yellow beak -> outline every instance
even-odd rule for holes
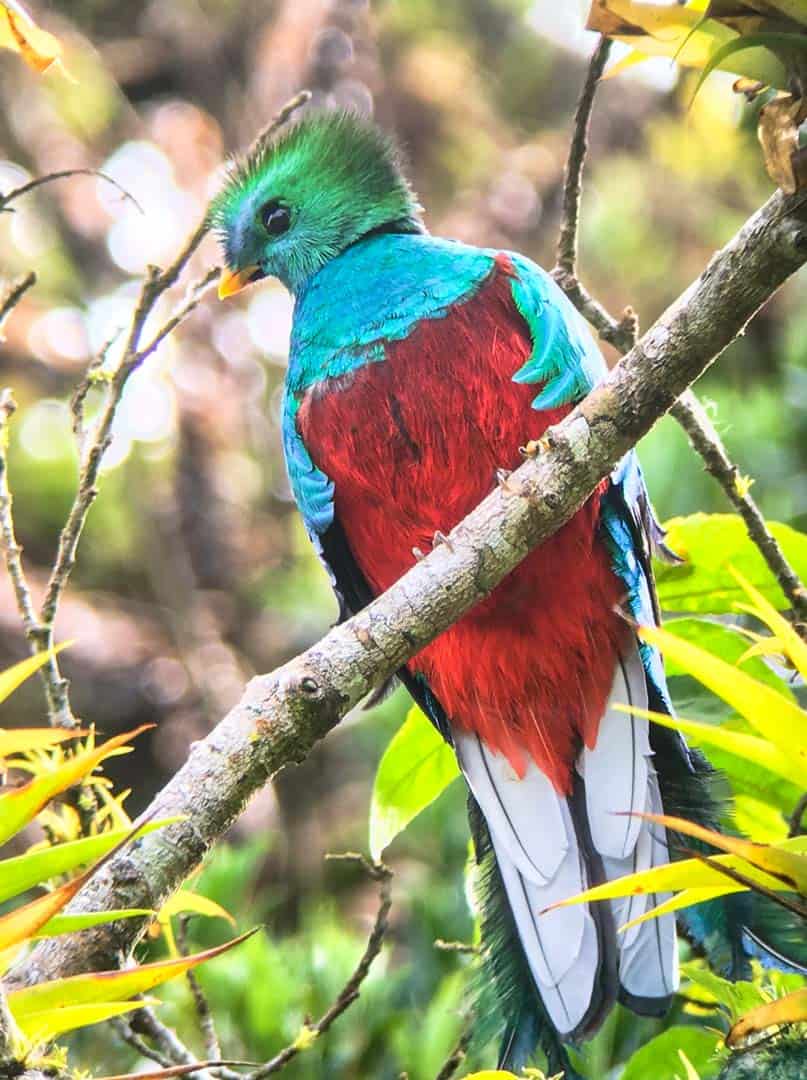
[[[218,287],[218,298],[222,300],[238,293],[249,284],[260,271],[259,265],[252,265],[238,271],[223,270]]]

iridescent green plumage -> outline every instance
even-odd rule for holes
[[[211,207],[210,222],[221,235],[229,268],[236,271],[250,265],[260,266],[263,275],[274,275],[294,292],[314,273],[361,237],[391,226],[399,233],[422,232],[419,204],[400,167],[397,151],[391,141],[376,127],[352,113],[313,113],[233,165],[224,188]],[[290,210],[292,226],[288,234],[270,238],[257,225],[262,207],[274,199]]]

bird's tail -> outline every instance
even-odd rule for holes
[[[633,646],[619,661],[595,748],[581,751],[570,796],[561,796],[533,762],[518,778],[505,758],[491,751],[475,734],[453,731],[455,748],[476,806],[471,815],[480,867],[483,936],[501,1012],[511,1020],[502,1055],[502,1065],[518,1066],[541,1040],[551,1066],[566,1067],[561,1043],[593,1034],[617,998],[639,1013],[657,1015],[665,1011],[678,982],[674,916],[647,921],[620,935],[615,930],[664,898],[648,894],[610,903],[545,909],[600,882],[669,861],[664,832],[630,813],[662,811],[658,779],[653,767],[647,720],[615,710],[615,704],[630,704],[642,710],[648,707],[647,680],[637,646]]]

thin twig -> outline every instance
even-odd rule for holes
[[[197,1062],[196,1056],[185,1045],[176,1033],[159,1019],[151,1007],[145,1006],[133,1014],[130,1024],[133,1030],[137,1030],[148,1036],[156,1045],[163,1056],[170,1064],[195,1066],[195,1074],[198,1070],[198,1080],[212,1080],[212,1073],[207,1071],[204,1065]]]
[[[86,168],[77,168],[52,172],[26,182],[6,194],[0,194],[0,212],[5,211],[9,203],[37,188],[53,181],[80,175],[93,176],[102,179],[115,187],[122,195],[126,199],[130,200],[140,213],[144,213],[143,208],[133,195],[112,177],[98,170]]]
[[[36,274],[30,271],[11,285],[0,303],[0,341],[3,340],[2,333],[5,322],[9,315],[20,301],[25,292],[36,284]]]
[[[462,1034],[456,1046],[439,1071],[434,1080],[451,1080],[465,1060],[472,1036],[471,1029],[466,1029]]]
[[[207,289],[220,277],[221,267],[213,267],[197,282],[190,289],[187,299],[157,332],[148,344],[139,350],[133,360],[137,367],[152,354],[167,336],[171,334],[178,326],[198,305]]]
[[[197,306],[205,292],[221,273],[218,267],[211,268],[189,291],[183,302],[145,345],[141,341],[146,323],[162,296],[174,285],[209,230],[208,218],[205,214],[172,263],[163,270],[153,266],[148,268],[128,329],[120,360],[111,375],[102,382],[94,378],[104,361],[112,339],[91,364],[72,397],[71,412],[80,458],[76,495],[58,539],[57,551],[38,618],[30,602],[30,591],[25,587],[18,546],[14,540],[10,514],[10,495],[1,510],[9,566],[20,611],[32,651],[52,650],[58,607],[74,566],[78,547],[90,509],[98,493],[98,480],[104,456],[111,442],[113,425],[126,384],[133,373]],[[64,727],[78,727],[70,705],[68,681],[62,677],[58,660],[52,651],[48,661],[39,671],[44,686],[50,723]],[[93,170],[65,170],[29,182],[0,197],[0,208],[43,183],[78,173],[98,175],[119,187],[114,180]],[[105,395],[99,416],[89,432],[84,425],[84,402],[89,389],[96,381],[104,387]],[[304,91],[293,98],[279,111],[262,134],[261,138],[270,138],[311,95]],[[18,286],[12,298],[3,302],[0,311],[10,310],[25,290]]]
[[[588,149],[589,122],[596,90],[610,53],[611,43],[609,39],[602,36],[591,58],[582,92],[576,108],[573,126],[573,134],[566,167],[563,196],[563,208],[557,248],[556,262],[559,269],[575,276],[576,270],[580,202],[583,168]]]
[[[189,1064],[169,1066],[159,1071],[149,1071],[132,1073],[96,1078],[96,1080],[169,1080],[169,1078],[189,1077],[200,1070],[210,1067],[218,1063],[209,1061],[197,1061]],[[254,1067],[254,1062],[235,1060],[227,1060],[221,1064],[238,1067]],[[236,1080],[244,1080],[243,1074],[236,1073],[227,1069]],[[223,1070],[216,1070],[217,1074]],[[25,1080],[24,1076],[21,1080]]]
[[[379,906],[374,924],[361,959],[335,1001],[317,1022],[311,1025],[305,1025],[298,1038],[261,1067],[246,1075],[243,1080],[260,1080],[280,1070],[318,1037],[325,1033],[335,1020],[359,997],[361,985],[366,977],[373,962],[380,952],[388,926],[388,917],[391,904],[391,887],[392,873],[383,863],[370,861],[360,854],[350,852],[338,855],[327,855],[327,859],[339,859],[357,861],[374,881],[379,883]]]
[[[600,337],[623,354],[633,347],[638,335],[638,321],[631,307],[626,308],[620,320],[616,320],[583,286],[577,277],[577,245],[582,178],[588,146],[588,130],[596,90],[610,52],[611,41],[602,37],[591,59],[575,115],[572,139],[566,168],[556,261],[552,275],[575,306],[597,331]],[[791,605],[800,632],[807,637],[807,613],[807,591],[776,540],[770,532],[758,507],[745,486],[739,484],[739,469],[731,461],[719,436],[694,392],[688,388],[670,409],[670,413],[685,430],[693,447],[701,455],[707,470],[718,482],[744,521],[749,537],[758,549]]]
[[[247,154],[252,155],[269,143],[278,130],[286,124],[294,113],[310,101],[312,94],[310,90],[304,89],[299,92],[281,107],[265,128],[260,131],[250,145]]]
[[[154,1061],[163,1068],[168,1068],[174,1065],[174,1061],[157,1048],[153,1047],[144,1039],[132,1029],[128,1021],[118,1017],[111,1020],[112,1025],[121,1040],[126,1043],[142,1057]]]
[[[195,973],[192,969],[188,969],[185,976],[191,992],[204,1044],[206,1058],[213,1062],[221,1059],[221,1049],[210,1005]],[[181,916],[178,922],[176,933],[178,948],[183,955],[188,955],[186,944],[188,916]]]
[[[33,651],[38,651],[41,639],[40,628],[31,592],[24,571],[21,558],[21,548],[16,539],[12,508],[12,497],[8,483],[7,468],[8,424],[17,407],[9,388],[5,388],[0,395],[0,539],[2,543],[5,561],[26,635]]]

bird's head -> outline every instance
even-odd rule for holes
[[[278,137],[258,147],[231,167],[225,186],[212,204],[210,222],[221,238],[226,266],[219,288],[219,296],[233,295],[251,281],[267,276],[277,277],[294,293],[325,264],[361,238],[376,231],[422,232],[417,199],[402,173],[394,145],[375,125],[348,112],[311,113]]]

